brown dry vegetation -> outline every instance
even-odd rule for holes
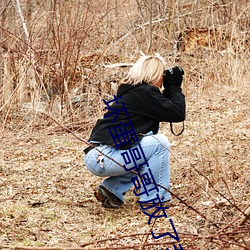
[[[95,200],[93,190],[101,180],[87,171],[82,160],[84,143],[50,119],[45,112],[83,139],[87,139],[96,120],[103,112],[102,98],[108,99],[114,92],[118,81],[127,69],[119,67],[111,68],[106,66],[118,63],[132,64],[141,52],[150,53],[159,52],[168,61],[166,66],[181,65],[185,71],[183,90],[187,99],[187,114],[184,133],[178,138],[170,133],[169,124],[161,123],[161,132],[167,135],[171,143],[171,186],[173,205],[166,212],[174,223],[183,249],[250,249],[249,205],[249,177],[250,99],[249,88],[250,76],[249,21],[250,5],[247,0],[229,1],[154,1],[125,0],[67,1],[1,1],[0,48],[0,124],[1,128],[0,149],[0,249],[56,248],[61,249],[173,249],[179,245],[169,235],[155,241],[151,236],[152,225],[147,225],[147,217],[140,209],[132,192],[128,193],[125,204],[120,210],[103,209]],[[174,232],[167,218],[154,220],[153,232]],[[175,130],[180,129],[180,124],[175,124]],[[171,2],[174,6],[171,12]]]

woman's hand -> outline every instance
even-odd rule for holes
[[[175,67],[164,70],[163,79],[163,85],[165,89],[168,89],[169,86],[176,86],[180,87],[183,79],[184,71],[181,67],[175,66]]]

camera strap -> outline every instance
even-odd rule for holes
[[[170,126],[172,134],[176,135],[174,136],[180,136],[184,131],[184,129],[185,125],[183,120],[182,126],[182,130],[177,134],[174,132],[173,128],[173,124],[174,123],[170,122]]]

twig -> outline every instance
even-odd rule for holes
[[[149,237],[149,232],[147,235],[146,233],[146,238],[145,239],[143,244],[142,242],[142,250],[144,250],[144,246],[146,246],[146,243]],[[153,228],[156,222],[156,219],[155,219],[152,224],[150,231],[152,231]],[[160,209],[159,211],[158,211],[156,216],[158,216],[161,211]]]
[[[250,207],[248,207],[245,212],[246,215],[242,218],[239,224],[241,226],[249,219],[250,215]]]
[[[168,189],[157,183],[157,187],[158,186],[164,189],[170,193],[170,194],[176,198],[186,206],[194,211],[198,214],[203,218],[213,224],[218,228],[219,228],[217,224],[214,222],[210,220],[203,214],[190,205],[177,195]],[[71,134],[76,138],[92,147],[92,145],[84,139],[80,137],[76,134],[70,129],[66,127],[56,120],[55,118],[48,114],[43,112],[41,114],[45,115],[52,120],[58,125],[65,130]],[[203,237],[205,236],[192,235],[193,238],[199,239],[202,237],[206,239],[218,239],[218,237],[233,234],[237,234],[244,233],[241,231],[234,232],[236,231],[232,232],[226,232],[216,235],[210,235]],[[106,157],[113,161],[120,166],[124,168],[123,165],[116,161],[110,157],[104,154],[99,150],[97,148],[95,149]],[[230,242],[230,244],[234,244],[238,246],[242,246],[241,244]],[[148,243],[144,242],[142,246],[146,246],[152,243]],[[94,244],[94,241],[90,243],[85,244],[82,246],[88,246],[86,245]],[[139,174],[135,171],[131,170],[130,172],[135,174],[137,175]],[[168,148],[163,145],[168,151],[172,154],[169,150]],[[239,211],[245,215],[247,214],[245,213],[240,210]],[[104,240],[105,241],[109,240],[113,240],[113,237],[112,239],[108,239]],[[118,249],[125,249],[123,248],[115,248]],[[159,141],[155,136],[154,138]],[[228,226],[224,228],[224,229],[228,228]],[[99,243],[102,242],[102,241],[98,241]],[[208,179],[209,183],[211,182]],[[205,175],[204,177],[207,179]],[[249,231],[246,232],[250,232],[250,229]],[[147,235],[149,234],[148,232]],[[189,236],[191,235],[190,233]],[[102,248],[105,249],[107,248]],[[113,248],[108,248],[111,249]]]
[[[171,191],[165,188],[161,185],[159,184],[160,187],[166,190],[173,196],[178,199],[181,203],[185,204],[186,206],[194,211],[203,218],[213,224],[215,223],[210,220],[203,214],[190,205],[188,203],[178,196]],[[165,149],[169,151],[169,153],[174,156],[174,158],[178,161],[176,162],[180,163],[178,159],[173,155],[172,151],[169,150],[166,146],[162,144],[162,145]],[[162,143],[158,140],[159,139],[153,136],[159,143]],[[217,228],[219,227],[215,224],[215,225]]]
[[[242,245],[236,242],[228,241],[224,239],[221,239],[219,240],[228,244],[233,245],[240,247],[245,250],[250,250],[250,247],[245,245]]]
[[[241,212],[239,215],[228,224],[219,231],[221,232],[228,228],[241,217]],[[240,226],[242,225],[240,224],[239,224]],[[247,209],[244,211],[245,212]],[[244,218],[246,218],[245,216]]]
[[[215,160],[217,165],[219,165],[220,169],[223,174],[222,176],[222,180],[225,185],[227,190],[228,190],[228,192],[232,198],[235,204],[235,201],[230,189],[228,186],[228,185],[224,177],[225,174],[223,170],[219,164],[218,160],[210,146],[208,142],[207,141],[206,139],[205,142],[207,146],[210,150],[210,151],[213,156]],[[210,184],[211,186],[211,183]]]
[[[0,249],[27,250],[82,250],[86,247],[92,245],[105,242],[108,241],[115,241],[128,237],[132,237],[142,235],[147,235],[151,233],[135,233],[137,234],[132,234],[128,235],[118,236],[114,238],[109,238],[101,240],[94,241],[83,244],[82,244],[78,247],[32,247],[18,246],[14,246],[0,245]],[[221,239],[222,236],[227,236],[244,233],[250,233],[250,230],[245,230],[241,231],[232,231],[216,235],[215,234],[206,236],[205,239],[208,239],[216,241],[222,241],[227,243],[228,244],[235,245],[243,248],[244,249],[249,250],[250,248],[246,245],[241,245],[240,243],[236,242],[228,241],[225,239]],[[110,247],[94,248],[88,248],[89,250],[92,249],[98,250],[105,249],[135,249],[142,246],[138,245],[133,245],[131,246],[122,246],[118,247],[118,246],[114,247],[108,246]],[[182,238],[186,239],[195,240],[201,239],[203,237],[196,234],[179,232],[178,234],[182,236]],[[144,246],[147,246],[164,245],[176,243],[176,241],[168,241],[164,242],[155,242],[145,243]]]
[[[180,202],[184,204],[189,208],[194,211],[203,218],[213,224],[214,224],[214,222],[210,220],[203,214],[196,209],[190,205],[185,201],[177,195],[170,190],[158,183],[155,184],[167,191],[173,196],[179,200]],[[40,113],[46,116],[52,120],[62,128],[73,135],[76,138],[88,145],[94,147],[91,143],[75,134],[73,131],[59,123],[56,119],[47,113],[43,112]],[[103,155],[121,167],[124,168],[124,166],[123,165],[107,155],[102,153],[99,149],[95,147],[96,150]],[[136,171],[130,170],[131,173],[138,175],[138,174]],[[155,136],[154,138],[161,143]],[[165,149],[170,150],[163,145]],[[218,227],[216,224],[214,225],[217,227]],[[153,183],[152,180],[151,182]]]
[[[83,244],[81,244],[81,247],[84,247],[98,243],[100,243],[108,241],[112,241],[119,240],[125,238],[139,236],[143,236],[152,234],[149,232],[145,232],[147,233],[138,233],[126,235],[118,236],[114,238],[115,237],[111,238],[107,238],[102,240],[94,241]],[[199,235],[186,233],[180,233],[179,231],[178,235],[181,235],[185,237],[185,235],[188,236],[193,237],[193,236],[197,237]],[[158,233],[161,234],[161,233],[162,232]],[[172,233],[174,233],[173,231]]]
[[[106,68],[110,68],[110,69],[118,67],[127,67],[135,65],[132,63],[114,63],[116,64],[107,65],[103,64],[104,67]]]
[[[15,0],[16,6],[17,11],[19,16],[20,17],[23,28],[25,35],[25,37],[27,41],[29,47],[30,49],[30,41],[29,34],[26,23],[25,24],[25,19],[24,19],[20,5],[20,4],[19,0]]]
[[[225,199],[234,207],[239,211],[245,216],[247,217],[247,215],[235,204],[230,201],[227,197],[214,187],[210,180],[206,177],[208,176],[206,176],[193,166],[193,164],[191,164],[191,166],[195,171],[199,173],[199,175],[203,176],[208,182],[213,189],[220,195]]]

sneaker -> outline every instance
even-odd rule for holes
[[[106,208],[119,208],[123,203],[118,197],[111,193],[108,189],[103,186],[99,186],[94,192],[94,194],[97,200],[101,202],[103,207]]]

